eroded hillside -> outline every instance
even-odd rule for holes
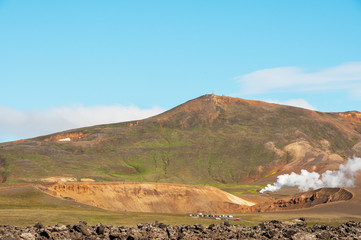
[[[65,178],[88,178],[100,181],[165,182],[194,184],[227,183],[247,183],[257,181],[272,182],[278,174],[304,169],[321,172],[330,169],[335,169],[349,157],[353,155],[361,155],[361,121],[359,112],[333,113],[325,113],[287,106],[214,95],[205,95],[181,105],[162,114],[144,120],[84,128],[16,142],[0,144],[0,159],[4,159],[5,165],[0,167],[0,176],[6,176],[7,181],[24,182],[42,181],[41,179],[61,176]]]
[[[127,211],[136,212],[180,213],[197,213],[201,212],[210,213],[244,213],[267,212],[299,209],[310,208],[322,204],[349,200],[353,198],[353,194],[349,191],[343,188],[324,188],[301,193],[274,199],[270,195],[257,203],[246,200],[211,186],[202,186],[171,184],[146,183],[57,183],[49,186],[39,186],[40,189],[54,196],[87,204],[109,210]],[[259,193],[254,196],[260,198]]]
[[[79,202],[84,203],[105,209],[112,210],[140,212],[179,213],[214,212],[234,212],[237,206],[251,206],[255,204],[230,194],[214,187],[206,186],[199,186],[152,183],[95,183],[91,184],[67,183],[59,183],[48,187],[41,187],[41,189],[46,191],[52,195],[68,199],[73,199]]]

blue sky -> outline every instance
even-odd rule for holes
[[[122,121],[145,117],[162,112],[186,101],[208,93],[275,102],[304,107],[321,111],[336,111],[361,110],[361,0],[288,1],[250,0],[221,1],[205,0],[162,1],[158,0],[101,1],[81,0],[74,1],[0,0],[0,80],[1,84],[0,105],[0,142],[36,136],[67,129],[103,123]]]

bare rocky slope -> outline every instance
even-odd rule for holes
[[[325,113],[287,106],[214,95],[205,95],[180,105],[162,114],[144,120],[82,128],[26,140],[0,144],[0,181],[19,182],[38,182],[45,178],[58,177],[79,179],[84,178],[103,181],[161,182],[194,184],[229,183],[272,182],[276,175],[304,169],[321,172],[330,169],[335,169],[349,157],[353,155],[361,155],[361,113],[355,111],[342,113]]]
[[[343,188],[324,188],[297,194],[273,200],[270,199],[257,204],[235,196],[214,187],[208,186],[198,186],[174,184],[146,183],[56,183],[48,186],[43,185],[38,188],[54,196],[68,199],[109,210],[127,211],[136,212],[180,213],[197,213],[201,212],[208,213],[246,213],[265,212],[300,209],[307,208],[326,203],[350,200],[354,196],[351,192]]]
[[[229,213],[234,212],[236,206],[251,206],[255,204],[232,195],[217,188],[209,186],[197,186],[173,184],[145,183],[94,183],[90,184],[78,183],[58,183],[47,187],[41,187],[39,188],[55,196],[69,199],[73,199],[79,202],[110,210],[141,212],[178,213],[218,212]]]

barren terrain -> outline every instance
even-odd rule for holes
[[[337,202],[344,202],[354,198],[354,194],[348,190],[341,188],[326,188],[275,198],[266,194],[255,193],[251,196],[257,201],[251,202],[211,186],[199,186],[151,183],[59,183],[46,187],[41,185],[39,189],[58,197],[65,199],[72,199],[78,202],[110,210],[141,212],[176,213],[247,213],[270,212],[310,208],[321,204],[325,204]],[[355,194],[356,202],[359,202],[359,195]]]
[[[79,202],[110,210],[141,212],[176,213],[220,212],[227,213],[235,212],[236,206],[251,206],[255,204],[211,186],[197,186],[170,184],[148,183],[95,183],[91,184],[77,183],[58,183],[46,188],[42,187],[40,188],[53,195],[68,199],[73,199]]]

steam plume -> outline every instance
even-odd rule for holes
[[[361,170],[361,158],[354,157],[348,160],[344,165],[340,165],[338,170],[333,170],[335,171],[328,170],[322,174],[315,172],[309,172],[306,170],[302,169],[300,174],[293,173],[281,175],[277,177],[277,181],[273,184],[269,184],[259,192],[262,193],[269,191],[273,192],[279,190],[285,186],[290,186],[292,187],[297,186],[300,191],[306,191],[310,189],[316,189],[324,187],[352,187],[354,184],[354,180],[357,172]]]

